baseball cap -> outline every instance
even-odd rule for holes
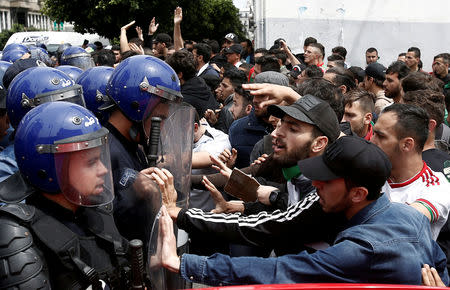
[[[380,190],[390,175],[391,169],[391,164],[386,154],[376,145],[362,138],[354,136],[343,136],[327,147],[326,151],[322,155],[298,161],[298,165],[302,173],[308,178],[312,180],[326,181],[341,178],[349,178],[356,184],[367,188],[368,189]]]
[[[256,75],[255,79],[255,83],[267,83],[279,85],[284,86],[288,86],[289,84],[289,80],[287,76],[281,73],[273,71],[266,71],[260,73]]]
[[[366,75],[375,79],[381,80],[385,80],[386,67],[385,67],[381,64],[377,62],[373,63],[371,63],[366,67],[365,71],[365,75]]]
[[[236,43],[238,42],[238,38],[236,34],[232,33],[227,33],[229,34],[226,34],[224,38],[229,41]]]
[[[301,73],[305,68],[306,70],[306,66],[302,64],[297,65],[293,66],[292,70],[289,73],[292,77],[296,79]]]
[[[164,33],[158,33],[153,40],[154,43],[165,43],[167,45],[172,43],[172,39],[168,34]]]
[[[334,142],[340,134],[340,127],[335,113],[328,103],[312,95],[305,95],[290,106],[270,105],[268,108],[268,113],[276,117],[281,118],[286,115],[287,115],[295,119],[309,124],[314,125],[328,137],[330,143]]]
[[[239,44],[234,44],[224,50],[225,54],[236,53],[241,54],[241,53],[243,49],[241,45]]]

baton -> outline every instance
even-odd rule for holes
[[[161,123],[162,119],[159,117],[152,117],[151,120],[151,125],[149,143],[149,153],[147,156],[149,162],[149,166],[151,167],[155,167],[158,156],[158,148],[160,136],[160,131]]]
[[[143,259],[143,254],[142,250],[143,244],[141,240],[137,239],[134,239],[129,242],[131,254],[131,275],[132,273],[131,288],[129,289],[145,289],[143,281],[144,272]]]

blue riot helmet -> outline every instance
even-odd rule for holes
[[[180,90],[180,82],[176,73],[167,63],[153,56],[141,55],[127,58],[116,67],[107,86],[107,91],[108,95],[117,105],[126,117],[135,122],[142,122],[159,102],[174,101],[172,102],[181,101],[182,97]]]
[[[92,58],[90,54],[84,49],[80,47],[71,46],[64,50],[64,51],[61,56],[61,59],[60,64],[63,65],[70,65],[78,67],[84,70],[95,66]]]
[[[6,52],[3,52],[1,60],[3,61],[7,61],[13,63],[19,59],[20,59],[29,52],[21,49],[13,49]]]
[[[60,65],[61,63],[61,56],[65,49],[66,49],[72,46],[70,43],[64,43],[59,45],[56,51],[56,56],[59,63]]]
[[[13,43],[8,45],[3,49],[3,53],[7,52],[11,50],[20,50],[24,52],[29,52],[29,50],[26,45],[21,44]]]
[[[87,108],[97,116],[100,120],[100,122],[107,121],[108,114],[104,111],[100,111],[98,108],[105,103],[108,99],[106,92],[106,87],[109,80],[114,70],[112,67],[102,66],[98,66],[89,69],[85,71],[80,75],[76,81],[76,83],[82,86],[84,99],[86,104],[86,108]]]
[[[157,115],[163,119],[167,117],[170,112],[171,104],[181,102],[182,98],[180,90],[180,82],[174,70],[165,62],[153,56],[140,55],[127,58],[115,68],[107,86],[107,94],[119,108],[126,117],[133,122],[134,130],[140,133],[139,141],[144,147],[147,154],[148,152],[147,144],[150,136],[151,118]]]
[[[18,74],[9,85],[8,90],[6,104],[9,118],[12,126],[16,128],[23,117],[29,110],[43,103],[57,101],[66,101],[85,106],[81,86],[76,84],[68,75],[56,69],[48,67],[33,67],[25,70]]]
[[[76,104],[65,102],[54,102],[43,104],[33,109],[26,114],[20,123],[15,136],[15,154],[20,172],[26,181],[43,193],[55,194],[62,193],[66,199],[77,205],[88,206],[96,206],[108,203],[114,199],[108,140],[108,130],[102,127],[95,116],[87,109]]]
[[[65,73],[71,77],[72,79],[72,80],[76,81],[78,78],[83,72],[83,70],[77,67],[69,65],[62,65],[55,68]]]
[[[3,89],[4,88],[3,83],[3,77],[6,71],[12,64],[11,62],[1,61],[0,62],[0,85]]]

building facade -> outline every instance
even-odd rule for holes
[[[54,30],[53,20],[52,22],[48,16],[43,15],[40,11],[43,4],[43,0],[0,0],[0,32],[11,29],[14,24],[20,24],[26,27],[33,27],[40,30]]]

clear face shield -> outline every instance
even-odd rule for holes
[[[79,68],[83,70],[84,71],[95,66],[94,62],[92,58],[89,54],[85,53],[80,53],[78,54],[77,54],[66,56],[63,59],[64,64],[69,65],[71,65]]]
[[[175,186],[179,197],[178,206],[185,208],[187,207],[187,202],[190,189],[190,174],[192,159],[193,137],[193,129],[195,109],[191,106],[180,101],[176,102],[171,102],[164,99],[160,99],[152,105],[153,110],[146,114],[143,123],[143,127],[148,143],[149,152],[147,152],[149,161],[154,154],[156,159],[154,164],[150,166],[156,166],[160,168],[166,168],[173,174]],[[154,143],[157,143],[156,153],[152,152],[153,127],[155,121],[154,117],[160,118],[159,137]]]
[[[103,128],[97,131],[95,135],[104,134],[92,139],[51,145],[54,156],[58,182],[61,191],[67,200],[77,205],[86,206],[97,206],[106,204],[111,202],[114,197],[114,193],[111,170],[109,147],[107,140],[107,130]]]
[[[63,101],[72,103],[77,104],[81,106],[86,107],[84,99],[83,94],[82,86],[77,84],[73,85],[71,81],[62,80],[67,82],[68,87],[61,89],[41,94],[37,94],[34,98],[30,99],[24,94],[22,94],[22,98],[21,103],[22,107],[27,108],[33,108],[41,104],[49,102],[59,101]],[[55,80],[55,82],[61,80]]]

